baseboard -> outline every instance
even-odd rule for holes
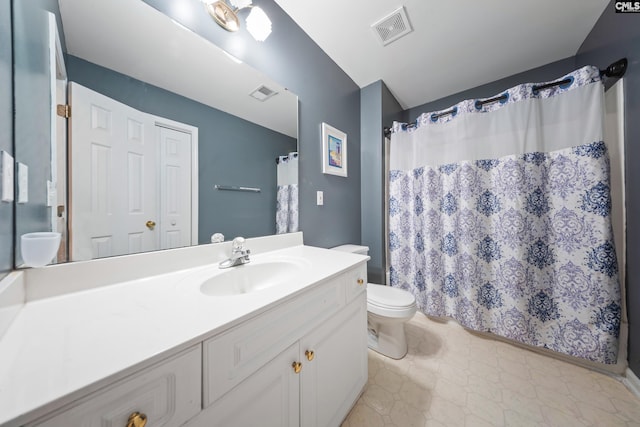
[[[623,384],[634,394],[638,397],[640,397],[640,380],[634,373],[631,369],[627,368],[626,371],[625,376],[622,380]]]

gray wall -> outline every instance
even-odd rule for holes
[[[360,89],[297,25],[273,0],[256,0],[253,4],[261,6],[273,23],[273,32],[265,42],[257,42],[243,29],[233,34],[222,29],[206,14],[200,0],[144,0],[148,3],[250,65],[266,74],[299,96],[299,134],[300,226],[304,234],[305,244],[326,247],[347,243],[361,243],[360,170]],[[348,134],[348,178],[322,174],[321,163],[321,122],[325,122]],[[324,191],[324,206],[316,206],[316,194],[318,190]],[[241,12],[241,20],[246,16],[246,12]]]
[[[275,234],[276,186],[276,157],[296,150],[297,141],[292,138],[184,97],[73,56],[67,55],[65,60],[69,79],[138,110],[198,127],[199,141],[199,243],[209,243],[212,233],[221,232],[228,239],[241,235],[247,237]],[[215,190],[213,184],[260,187],[261,193],[229,192]]]
[[[362,167],[361,176],[362,244],[368,246],[371,259],[368,263],[368,280],[373,283],[386,284],[385,264],[384,183],[385,166],[384,161],[384,140],[383,127],[392,125],[393,120],[402,120],[402,108],[386,86],[381,80],[361,89],[361,159]]]
[[[527,82],[542,82],[555,79],[576,69],[574,57],[564,59],[514,75],[454,94],[416,107],[405,110],[403,121],[408,122],[415,121],[422,113],[431,112],[447,109],[465,99],[486,98],[496,95],[505,90],[514,86]]]
[[[0,7],[0,150],[5,151],[13,156],[13,122],[12,71],[12,46],[11,23],[11,8],[9,0],[0,0]],[[0,279],[13,267],[13,204],[8,202],[0,202]]]
[[[635,164],[635,160],[640,158],[640,80],[640,17],[636,14],[626,14],[614,13],[613,0],[607,7],[579,50],[576,59],[576,66],[592,64],[603,68],[624,56],[628,59],[629,65],[624,78],[625,104],[626,182],[627,234],[627,273],[627,308],[629,323],[629,349],[628,357],[630,368],[640,377],[640,266],[635,261],[640,258],[640,193],[640,170]]]

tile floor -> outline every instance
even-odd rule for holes
[[[618,381],[605,375],[501,342],[471,334],[453,322],[443,323],[430,320],[419,312],[406,326],[409,354],[399,361],[383,357],[369,349],[369,380],[361,397],[341,427],[481,426],[604,426],[640,426],[640,400]]]

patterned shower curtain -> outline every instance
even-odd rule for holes
[[[280,156],[277,160],[277,183],[276,206],[276,234],[289,233],[298,231],[298,186],[297,182],[298,176],[298,156],[297,152],[292,152],[285,156]]]
[[[414,128],[396,122],[391,142],[390,198],[389,203],[391,285],[412,291],[420,308],[427,315],[453,318],[469,329],[489,332],[524,343],[607,364],[616,363],[621,312],[620,290],[617,277],[618,269],[610,220],[611,205],[607,148],[602,140],[603,90],[596,67],[586,67],[562,78],[569,83],[546,90],[535,90],[533,83],[508,89],[502,102],[481,105],[474,100],[463,102],[454,107],[454,115],[424,114]]]

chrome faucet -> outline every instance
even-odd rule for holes
[[[232,252],[230,258],[219,263],[219,268],[223,269],[236,266],[245,264],[250,262],[249,253],[250,255],[250,250],[244,248],[245,239],[242,237],[235,237],[232,242]]]

